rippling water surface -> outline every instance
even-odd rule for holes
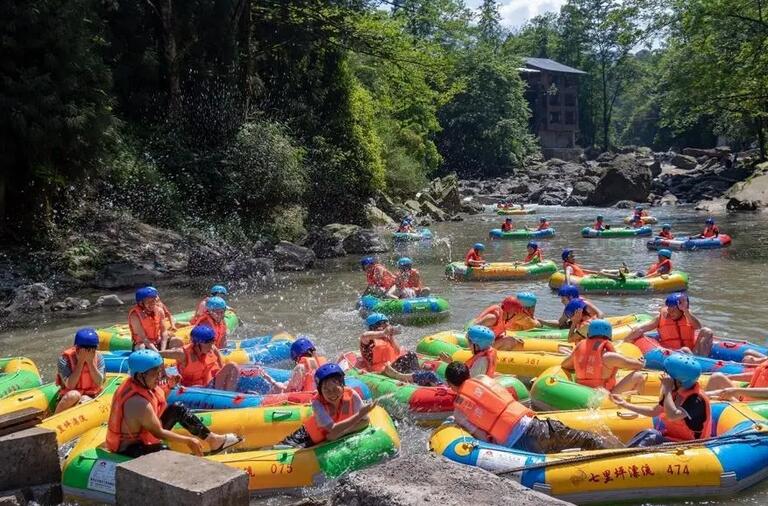
[[[319,268],[308,272],[284,275],[275,289],[251,289],[246,285],[233,285],[229,302],[237,311],[244,323],[237,332],[238,337],[261,335],[279,328],[295,334],[309,334],[326,356],[335,357],[341,352],[356,348],[357,339],[362,330],[361,320],[354,310],[357,292],[365,286],[356,256],[322,262]],[[768,284],[768,221],[757,213],[715,216],[721,230],[733,237],[733,245],[726,249],[673,254],[675,268],[690,273],[691,308],[702,322],[723,336],[745,338],[761,343],[766,341]],[[431,227],[437,239],[430,244],[411,244],[383,256],[383,260],[392,265],[401,253],[411,256],[434,294],[447,298],[453,307],[450,320],[429,327],[405,328],[401,342],[413,348],[421,336],[440,330],[463,327],[467,321],[488,305],[515,291],[528,290],[538,294],[537,315],[554,320],[562,310],[562,305],[543,280],[527,282],[453,283],[444,278],[444,267],[448,260],[460,260],[473,243],[482,240],[487,244],[486,257],[490,260],[522,260],[526,241],[490,241],[486,239],[488,230],[499,226],[504,218],[491,214],[471,216],[462,222],[437,224]],[[582,208],[540,207],[537,215],[512,217],[516,224],[536,225],[540,216],[548,216],[556,229],[556,237],[539,241],[546,257],[558,260],[563,247],[575,248],[579,262],[590,268],[617,268],[623,261],[632,269],[645,269],[655,261],[655,253],[645,249],[645,239],[583,239],[578,232],[600,212],[608,223],[618,224],[629,211]],[[27,356],[37,363],[46,380],[52,380],[58,352],[69,344],[76,329],[84,325],[103,326],[125,320],[128,306],[105,308],[81,317],[55,321],[32,328],[14,329],[0,334],[0,351],[3,356],[16,355]],[[663,302],[663,295],[643,296],[597,296],[592,298],[609,314],[655,312]],[[694,233],[702,228],[706,213],[664,207],[651,210],[661,223],[671,223],[675,235]],[[162,297],[174,312],[189,309],[199,300],[208,285],[202,284],[181,288],[160,287]],[[427,431],[412,427],[402,427],[403,452],[422,452],[426,447]],[[768,500],[768,485],[753,488],[740,496],[716,504],[766,504]],[[119,293],[124,300],[132,299],[132,292]],[[715,504],[712,500],[689,502],[689,504]],[[100,293],[79,294],[95,300]]]

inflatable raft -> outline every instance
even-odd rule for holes
[[[348,472],[373,465],[396,454],[400,446],[399,436],[390,418],[382,408],[376,408],[369,414],[370,426],[357,433],[307,449],[284,449],[245,451],[206,458],[243,470],[248,475],[250,492],[260,494],[285,493],[306,487],[317,486]],[[114,502],[116,465],[130,459],[97,447],[104,441],[106,430],[100,427],[84,436],[68,457],[63,469],[62,486],[66,495],[104,502]],[[217,431],[244,429],[246,441],[237,448],[274,446],[296,429],[307,415],[306,408],[279,408],[256,411],[246,417],[239,410],[230,412],[225,421],[217,422],[216,418],[225,416],[219,413],[203,414],[204,423],[210,415],[210,429]]]
[[[524,452],[477,440],[456,425],[444,425],[437,429],[430,438],[430,449],[456,462],[479,467],[495,473],[508,472],[507,476],[534,490],[577,504],[606,503],[635,500],[643,502],[674,498],[704,497],[708,499],[734,494],[764,479],[768,474],[768,427],[762,417],[742,404],[712,410],[718,436],[713,439],[680,443],[668,443],[657,447],[568,452],[547,455]]]
[[[522,209],[518,208],[507,208],[497,207],[495,212],[499,215],[527,215],[536,213],[536,209],[526,208]]]
[[[381,313],[387,315],[392,322],[413,325],[429,324],[446,319],[450,316],[450,306],[447,300],[439,297],[419,297],[408,299],[380,299],[371,295],[364,295],[358,303],[359,313],[363,318],[372,313]]]
[[[664,360],[671,355],[680,352],[662,347],[656,339],[643,336],[633,342],[643,353],[646,361],[645,368],[662,371]],[[711,373],[718,372],[724,374],[742,374],[746,372],[750,372],[753,368],[740,362],[722,360],[694,355],[686,354],[694,359],[700,366],[703,373]]]
[[[658,223],[658,219],[656,217],[650,216],[641,216],[641,221],[642,219],[643,224],[650,225]],[[630,216],[626,216],[623,220],[625,224],[630,224],[634,221],[634,217],[635,216],[631,215]]]
[[[589,275],[582,277],[570,276],[571,283],[577,286],[581,293],[598,294],[624,294],[647,293],[666,293],[686,290],[688,285],[688,274],[681,271],[673,271],[668,275],[646,278],[627,276],[626,280],[617,280],[599,275]],[[561,270],[550,276],[549,285],[553,290],[559,289],[565,282],[565,275]]]
[[[120,351],[132,349],[132,341],[129,328],[127,323],[123,324],[117,324],[107,328],[97,329],[99,337],[99,350],[106,351]],[[228,310],[224,317],[229,333],[233,332],[237,327],[239,323],[239,319],[233,311]],[[173,334],[177,337],[182,338],[185,342],[189,342],[189,336],[192,326],[180,326]],[[194,315],[194,311],[189,311],[174,315],[174,320],[178,322],[185,322],[190,320]]]
[[[399,242],[409,242],[414,241],[429,240],[433,238],[432,232],[428,229],[423,229],[417,232],[393,232],[393,237],[394,241]]]
[[[521,239],[525,240],[528,239],[554,237],[555,233],[555,228],[550,228],[539,230],[518,229],[506,232],[504,232],[499,228],[490,230],[489,235],[491,239]]]
[[[534,279],[549,276],[557,271],[557,266],[552,260],[546,260],[535,264],[526,264],[515,262],[495,262],[489,263],[480,268],[476,267],[469,267],[463,262],[454,262],[446,266],[446,276],[455,281],[500,281],[523,280]]]
[[[605,230],[597,230],[590,227],[586,227],[581,230],[582,237],[587,238],[617,238],[636,237],[651,236],[653,233],[652,228],[648,226],[644,226],[639,228],[613,228]]]
[[[653,250],[664,249],[690,251],[699,250],[717,249],[729,246],[731,243],[731,237],[726,234],[720,234],[719,236],[705,239],[701,238],[684,237],[673,239],[665,239],[658,237],[648,241],[646,244],[648,249]]]
[[[36,364],[30,359],[21,357],[0,358],[0,397],[4,397],[19,390],[23,390],[40,386],[42,383]]]
[[[604,319],[610,322],[613,328],[613,341],[623,340],[631,331],[654,318],[651,314],[633,314],[623,316],[609,317]],[[508,331],[509,335],[525,339],[544,339],[562,341],[567,341],[569,329],[562,329],[545,327],[541,327],[526,331]]]

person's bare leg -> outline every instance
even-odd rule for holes
[[[236,391],[239,378],[239,370],[235,364],[228,363],[218,372],[214,379],[214,388],[219,390]]]
[[[706,391],[710,392],[711,391],[720,390],[726,388],[733,388],[737,386],[730,378],[721,373],[713,373],[707,383],[706,387]]]
[[[73,390],[66,393],[59,401],[56,406],[54,414],[57,414],[78,404],[83,396],[79,391]]]
[[[708,327],[703,327],[697,332],[696,341],[693,350],[693,354],[704,357],[708,357],[711,352],[713,344],[713,332]]]
[[[494,342],[493,347],[500,351],[522,351],[524,347],[522,342],[515,338],[510,336],[506,336],[498,339]]]
[[[640,371],[634,371],[623,378],[615,385],[611,392],[613,394],[620,394],[630,392],[642,393],[645,382],[645,377]]]

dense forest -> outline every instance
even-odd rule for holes
[[[524,56],[550,58],[588,72],[580,81],[580,145],[606,149],[625,144],[648,145],[659,151],[674,146],[713,146],[718,135],[735,145],[764,147],[768,96],[768,0],[569,0],[558,13],[540,16],[513,30],[500,24],[499,1],[486,0],[474,11],[460,0],[32,0],[1,3],[2,56],[0,63],[0,220],[6,242],[42,241],[75,209],[109,207],[129,210],[137,219],[178,229],[193,227],[231,238],[298,238],[313,224],[361,221],[361,207],[379,192],[402,198],[419,190],[431,176],[454,171],[466,176],[493,176],[511,172],[539,149],[528,129],[529,111],[518,69]]]

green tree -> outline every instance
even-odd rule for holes
[[[487,45],[495,50],[500,46],[502,39],[502,29],[500,21],[501,17],[499,11],[499,6],[497,0],[483,0],[479,10],[478,33],[480,42]]]

